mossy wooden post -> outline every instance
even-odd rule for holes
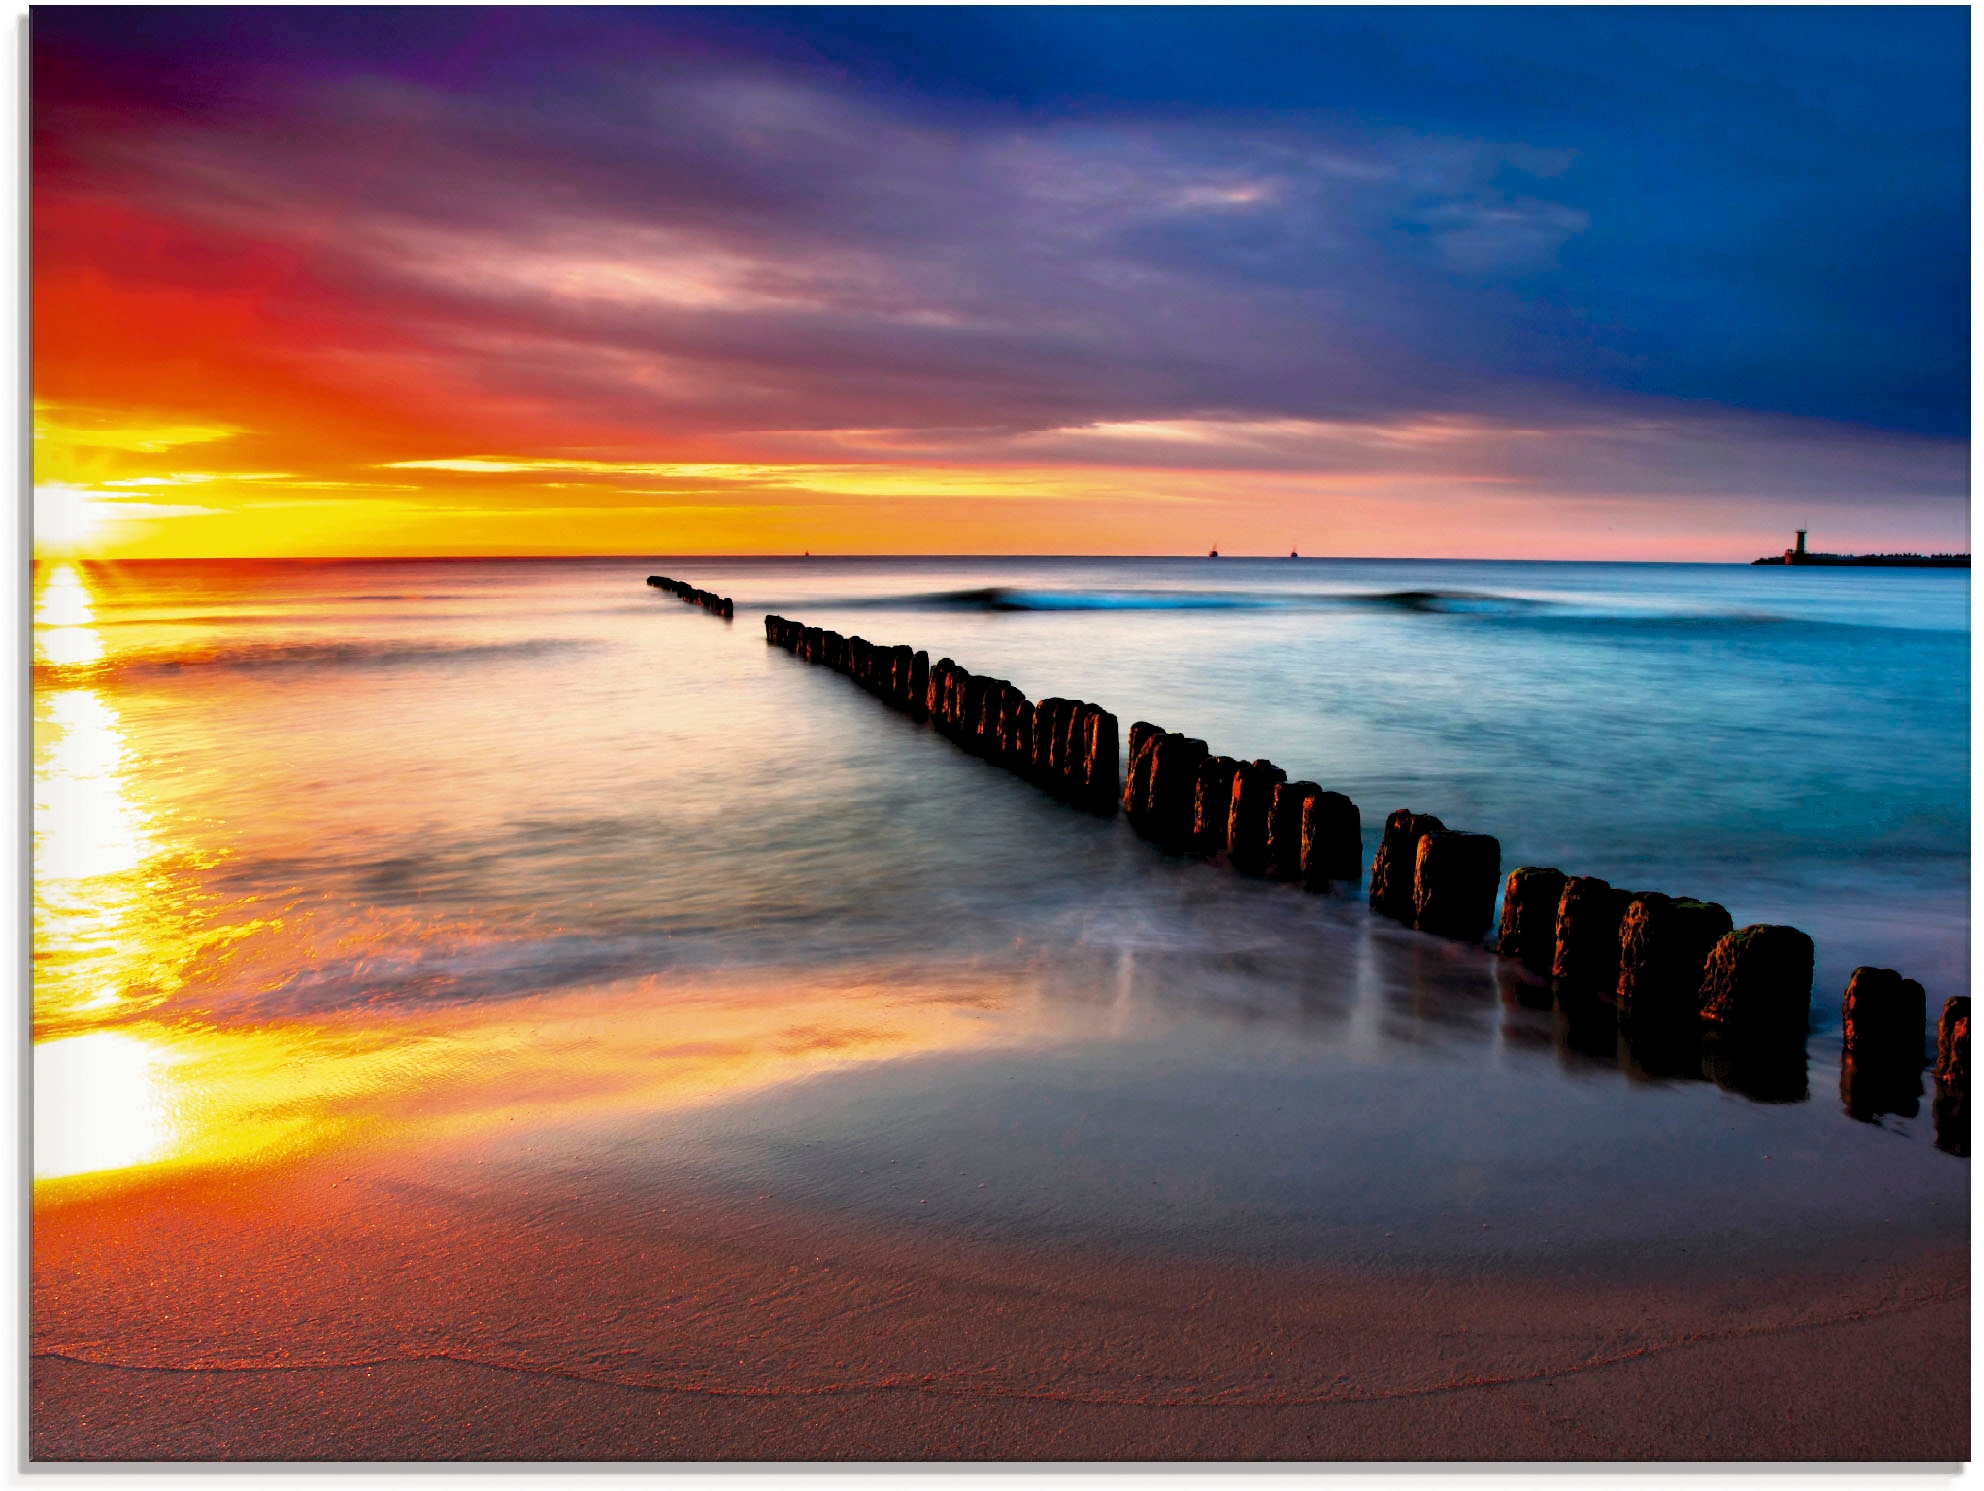
[[[946,735],[961,747],[964,742],[964,718],[972,677],[968,669],[959,666],[951,670],[948,680],[948,696],[946,700]]]
[[[1154,742],[1163,732],[1160,726],[1142,720],[1131,723],[1126,754],[1123,808],[1133,825],[1141,831],[1143,822],[1148,813],[1150,769],[1153,759]]]
[[[1499,840],[1488,834],[1443,830],[1423,834],[1417,844],[1414,886],[1414,924],[1422,931],[1463,941],[1483,940],[1491,925],[1500,877]]]
[[[987,680],[976,716],[975,731],[976,743],[975,748],[981,756],[996,763],[999,761],[999,723],[1001,702],[1011,685],[1005,679],[992,678]]]
[[[958,712],[955,727],[957,740],[967,750],[976,751],[978,723],[982,714],[984,697],[989,680],[979,675],[961,673]]]
[[[1320,796],[1322,790],[1316,782],[1302,780],[1279,782],[1273,787],[1269,806],[1265,852],[1265,867],[1268,877],[1280,880],[1299,880],[1302,875],[1302,826],[1309,802]]]
[[[1019,707],[1023,697],[1015,687],[1002,681],[988,707],[987,716],[990,726],[990,738],[987,755],[998,764],[1010,768],[1015,765]]]
[[[941,732],[955,742],[958,737],[958,720],[961,713],[964,683],[968,672],[960,665],[952,664],[944,669],[942,687],[937,718]]]
[[[1053,746],[1053,732],[1052,711],[1055,699],[1045,698],[1034,702],[1028,752],[1028,776],[1044,788],[1051,780],[1051,761]]]
[[[1794,927],[1755,923],[1724,935],[1715,945],[1708,959],[1700,989],[1699,1014],[1706,1024],[1742,1036],[1803,1041],[1808,1021],[1814,961],[1813,939]]]
[[[1275,788],[1287,779],[1285,771],[1263,758],[1241,764],[1236,772],[1231,802],[1228,838],[1228,859],[1234,868],[1246,874],[1260,876],[1267,872],[1269,821]]]
[[[1031,761],[1036,705],[1015,687],[1008,702],[1009,712],[1005,762],[1009,769],[1024,778],[1031,778]]]
[[[1171,850],[1182,851],[1190,848],[1198,769],[1209,753],[1205,741],[1176,734],[1164,734],[1155,742],[1151,782],[1151,805],[1147,828],[1154,841]]]
[[[1333,883],[1355,884],[1363,875],[1360,814],[1355,804],[1341,792],[1323,791],[1304,802],[1301,826],[1301,874],[1305,886],[1318,891]]]
[[[935,726],[941,728],[940,716],[944,676],[954,661],[948,658],[940,658],[928,663],[926,674],[923,708],[924,716]]]
[[[1084,805],[1091,811],[1104,816],[1113,816],[1117,809],[1119,790],[1118,779],[1120,758],[1119,725],[1114,714],[1092,705],[1087,715],[1082,788]]]
[[[1631,897],[1621,921],[1619,964],[1615,993],[1621,1012],[1642,1021],[1669,1021],[1690,1018],[1697,1012],[1699,992],[1710,952],[1733,927],[1731,915],[1721,904],[1648,892]]]
[[[1074,800],[1078,795],[1078,781],[1082,766],[1083,739],[1086,713],[1092,707],[1080,700],[1067,700],[1057,715],[1055,725],[1057,744],[1058,767],[1053,788],[1055,794],[1065,800]]]
[[[1011,771],[1027,779],[1032,778],[1032,758],[1036,704],[1015,687],[1008,701],[1008,735],[1005,745],[1005,763]]]
[[[1035,703],[1033,737],[1030,746],[1031,768],[1036,781],[1044,788],[1051,791],[1062,766],[1060,755],[1063,738],[1059,728],[1060,711],[1070,702],[1058,696],[1049,696]]]
[[[1511,870],[1504,884],[1496,950],[1500,956],[1517,961],[1529,971],[1548,977],[1555,955],[1557,913],[1567,875],[1552,867],[1527,866]]]
[[[1388,815],[1373,859],[1370,876],[1369,903],[1374,912],[1411,925],[1414,913],[1413,908],[1418,839],[1427,833],[1442,831],[1445,826],[1436,816],[1399,809]]]
[[[1897,970],[1862,965],[1851,972],[1842,998],[1843,1056],[1857,1066],[1919,1073],[1924,1062],[1927,1015],[1926,991],[1918,981],[1904,978]]]
[[[1934,1074],[1939,1086],[1947,1093],[1968,1095],[1968,1019],[1970,1000],[1967,996],[1955,996],[1946,1001],[1938,1021],[1937,1054]]]
[[[1632,894],[1615,888],[1598,876],[1568,876],[1559,901],[1551,974],[1564,987],[1581,993],[1610,994],[1616,989],[1619,972],[1621,925]]]
[[[1210,756],[1199,766],[1194,793],[1194,824],[1191,848],[1196,854],[1213,859],[1228,852],[1234,779],[1241,763],[1234,758],[1223,756]]]

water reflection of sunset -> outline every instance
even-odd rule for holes
[[[101,644],[93,628],[94,613],[88,590],[74,565],[62,564],[50,569],[40,587],[35,601],[35,660],[60,666],[97,662],[102,656]]]
[[[35,1173],[37,1178],[116,1170],[146,1164],[170,1152],[178,1137],[165,1067],[169,1059],[164,1049],[123,1031],[103,1030],[36,1044],[34,1051],[34,1089]]]
[[[147,872],[162,851],[150,815],[139,806],[130,785],[131,754],[119,712],[100,690],[88,687],[61,687],[38,692],[35,711],[34,898],[35,1028],[38,1034],[71,1021],[81,1012],[111,1010],[133,988],[154,984],[151,929],[155,926],[156,890]],[[62,565],[45,575],[35,600],[35,652],[38,659],[57,664],[91,663],[103,656],[89,591],[75,566]]]
[[[334,1143],[436,1142],[469,1137],[500,1124],[611,1117],[708,1100],[851,1063],[987,1043],[997,1038],[987,1014],[999,1001],[991,989],[959,986],[941,998],[886,981],[796,988],[782,981],[713,985],[699,992],[652,980],[555,998],[323,1023],[281,1022],[238,1028],[195,1028],[145,1021],[42,1042],[36,1046],[36,1179],[45,1182],[160,1166],[195,1167],[268,1160]]]
[[[207,872],[240,856],[246,832],[263,860],[306,853],[327,826],[363,813],[351,781],[321,769],[297,819],[258,809],[245,823],[203,798],[187,803],[186,760],[211,773],[207,732],[218,695],[198,687],[171,695],[173,715],[161,717],[155,695],[118,688],[90,567],[61,563],[36,574],[34,917],[35,1178],[48,1183],[264,1161],[333,1143],[461,1136],[490,1123],[535,1122],[698,1101],[842,1063],[988,1041],[983,1009],[1007,996],[974,986],[934,989],[927,971],[910,982],[879,975],[615,976],[533,997],[527,989],[488,1000],[447,997],[450,975],[432,970],[508,957],[513,931],[442,906],[327,903],[319,888],[286,875],[233,890]],[[235,763],[297,748],[296,738],[278,732],[235,742]],[[161,718],[182,733],[172,748],[159,748]]]

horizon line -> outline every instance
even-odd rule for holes
[[[93,555],[74,553],[30,554],[30,564],[69,563],[112,565],[194,563],[208,564],[313,563],[317,564],[651,560],[717,561],[904,560],[1134,561],[1225,562],[1438,563],[1758,567],[1754,560],[1583,558],[1486,556],[1237,554],[1184,554],[965,552],[940,551],[803,553],[706,553],[643,551],[588,553],[450,553],[314,555]],[[1970,557],[1970,550],[1923,552],[1919,557]],[[1870,553],[1915,555],[1916,551],[1876,551]],[[1790,568],[1824,568],[1828,566],[1786,566]]]

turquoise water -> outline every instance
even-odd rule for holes
[[[1968,574],[1730,567],[1311,561],[650,560],[107,566],[87,572],[94,649],[55,649],[36,666],[38,766],[60,765],[65,697],[109,712],[123,747],[117,787],[147,824],[146,919],[160,933],[109,1012],[36,1000],[38,1037],[132,1021],[220,1030],[335,1017],[377,1026],[601,990],[651,1011],[678,979],[883,988],[891,1029],[959,1019],[975,1034],[852,1058],[641,1116],[546,1118],[535,1154],[622,1168],[628,1188],[668,1166],[868,1213],[946,1216],[954,1226],[1382,1255],[1403,1236],[1440,1248],[1700,1242],[1696,1232],[1783,1237],[1814,1224],[1961,1228],[1967,1164],[1935,1149],[1928,1097],[1858,1122],[1838,1099],[1839,992],[1857,963],[1897,966],[1941,1000],[1968,991]],[[1356,893],[1316,896],[1163,855],[1115,822],[1080,815],[876,703],[846,680],[764,645],[765,611],[946,656],[1041,696],[1081,697],[1344,791],[1362,808],[1367,862],[1385,813],[1404,805],[1501,838],[1504,869],[1529,862],[1726,903],[1737,922],[1788,921],[1819,949],[1807,1067],[1787,1091],[1644,1070],[1610,1035],[1524,1001],[1491,956],[1372,920]],[[736,599],[734,624],[643,585],[657,571]]]

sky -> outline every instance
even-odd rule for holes
[[[326,9],[38,8],[32,13],[32,360],[37,553],[88,557],[572,553],[1197,553],[1739,560],[1786,547],[1796,526],[1833,551],[1969,548],[1969,17],[1966,8],[1428,8]]]

